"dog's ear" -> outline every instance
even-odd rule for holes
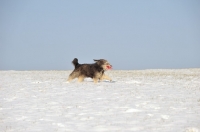
[[[96,62],[100,60],[92,59]]]
[[[93,60],[97,63],[95,64],[102,65],[103,64],[102,59],[97,60],[95,59]]]

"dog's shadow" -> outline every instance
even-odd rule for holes
[[[115,83],[117,81],[113,81],[106,80],[102,81],[98,81],[98,83]],[[85,82],[93,82],[93,80],[85,80]]]
[[[115,83],[117,81],[110,81],[107,80],[99,82],[101,83],[102,82],[111,83]]]

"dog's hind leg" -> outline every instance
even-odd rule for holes
[[[67,80],[67,82],[71,82],[75,77],[74,78],[71,76],[69,76]]]
[[[69,82],[76,78],[77,76],[75,72],[72,72],[69,76],[67,82]]]
[[[79,76],[78,78],[78,82],[83,82],[84,78],[84,76]]]

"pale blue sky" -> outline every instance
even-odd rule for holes
[[[147,69],[190,68],[200,68],[200,0],[108,0],[21,0],[0,0],[0,70],[73,70],[71,62],[75,57],[78,58],[80,63],[93,63],[93,59],[99,59],[103,58],[108,60],[112,64],[114,69],[128,70]]]

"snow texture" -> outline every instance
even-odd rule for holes
[[[94,85],[93,80],[87,77],[83,83],[78,83],[76,79],[70,83],[66,82],[67,78],[71,71],[0,71],[0,132],[66,132],[71,131],[77,132],[81,131],[86,132],[113,132],[111,131],[129,132],[133,131],[138,132],[200,132],[200,69],[183,69],[179,70],[132,70],[128,71],[118,70],[113,70],[105,73],[115,80],[112,82],[104,81]]]

